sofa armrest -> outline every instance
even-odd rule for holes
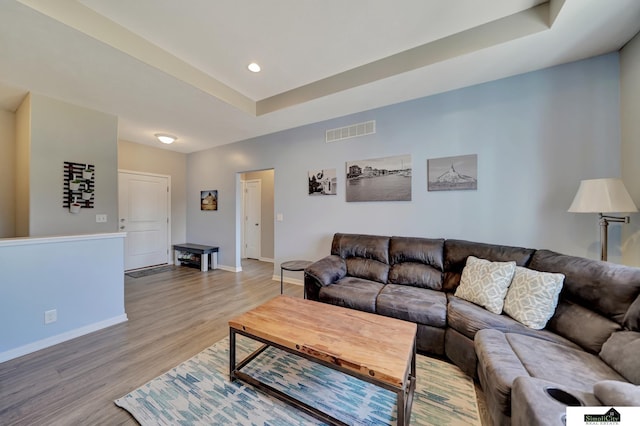
[[[593,394],[566,387],[564,385],[545,380],[530,377],[520,376],[515,379],[512,387],[511,410],[511,426],[538,426],[557,425],[561,426],[566,415],[567,403],[559,401],[547,393],[546,389],[554,389],[566,392],[578,400],[584,406],[600,406],[600,403]]]
[[[334,255],[330,255],[312,264],[306,268],[304,274],[305,290],[305,294],[308,299],[314,300],[318,300],[318,293],[320,288],[334,283],[339,280],[345,277],[347,272],[346,263],[340,256]]]

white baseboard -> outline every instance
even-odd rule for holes
[[[126,313],[125,314],[85,326],[63,333],[53,336],[19,347],[0,353],[0,363],[49,347],[99,330],[124,322],[128,320]]]
[[[274,263],[274,259],[270,258],[261,257],[257,260],[270,263]]]
[[[287,277],[285,277],[287,276],[283,277],[283,282],[302,286],[304,285],[304,281],[303,279],[299,279]],[[273,281],[277,281],[279,284],[280,280],[280,276],[278,275],[273,275],[272,278]]]
[[[218,264],[218,268],[216,269],[220,269],[225,271],[237,273],[238,272],[242,272],[242,268],[241,266],[237,267],[235,267],[223,265]]]

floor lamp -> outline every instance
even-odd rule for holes
[[[600,218],[599,223],[600,227],[601,253],[601,260],[607,261],[608,227],[610,222],[625,223],[630,223],[630,216],[615,216],[605,215],[605,213],[638,212],[637,208],[626,189],[621,179],[611,178],[598,179],[582,180],[577,192],[568,212],[581,213],[598,213]]]

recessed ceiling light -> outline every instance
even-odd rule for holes
[[[248,65],[248,69],[253,72],[256,73],[261,71],[261,68],[257,63],[253,62]]]
[[[159,134],[155,134],[155,137],[161,142],[165,144],[170,144],[177,140],[177,137],[170,135],[166,134],[162,134],[158,133]]]

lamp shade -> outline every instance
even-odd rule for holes
[[[586,213],[607,213],[638,212],[637,208],[626,189],[621,179],[613,178],[582,180],[574,199],[567,212]]]

